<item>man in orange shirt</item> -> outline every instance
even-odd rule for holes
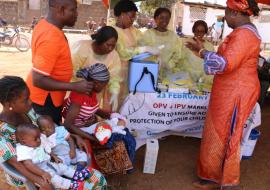
[[[67,91],[74,91],[82,93],[90,93],[93,86],[92,82],[88,82],[84,80],[77,82],[70,82],[73,72],[69,44],[62,30],[64,26],[73,27],[78,17],[77,8],[77,4],[76,0],[49,0],[49,12],[47,18],[40,21],[34,29],[32,39],[32,60],[33,66],[27,78],[27,84],[30,90],[31,95],[30,97],[33,102],[33,107],[36,112],[41,115],[47,115],[51,116],[56,124],[61,123],[61,114],[62,106],[66,92]]]

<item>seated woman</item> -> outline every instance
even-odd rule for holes
[[[182,46],[183,46],[181,38],[178,37],[176,33],[167,29],[171,17],[171,13],[169,9],[165,8],[159,8],[155,11],[154,15],[154,19],[157,26],[156,28],[150,29],[145,32],[142,38],[142,39],[139,43],[143,46],[151,46],[155,48],[160,48],[160,73],[160,77],[161,81],[165,78],[172,73],[174,73],[180,71],[180,69],[178,66],[181,59],[182,50]]]
[[[182,58],[183,63],[181,64],[184,71],[188,72],[193,84],[193,86],[196,90],[200,90],[211,91],[213,80],[213,76],[205,74],[203,66],[204,60],[195,54],[189,49],[185,47],[184,49],[183,47],[183,60]],[[214,47],[213,44],[208,41],[204,38],[208,31],[208,27],[206,22],[202,20],[197,20],[194,24],[192,28],[193,34],[194,32],[194,37],[192,38],[184,39],[184,43],[191,42],[195,40],[196,39],[200,40],[204,45],[205,49],[209,50],[210,51],[214,51]]]
[[[29,98],[30,93],[28,88],[26,84],[22,78],[14,76],[6,76],[0,79],[0,89],[6,89],[0,91],[0,102],[4,108],[0,114],[0,152],[1,150],[0,158],[0,162],[6,162],[15,168],[20,173],[42,189],[47,190],[51,190],[54,188],[42,178],[38,176],[32,172],[21,163],[17,161],[15,148],[16,144],[15,135],[16,127],[21,124],[31,124],[36,122],[38,115],[33,112],[31,105],[31,101]],[[80,188],[84,188],[90,190],[93,188],[89,188],[95,186],[102,187],[106,185],[106,180],[98,171],[88,168],[91,174],[93,174],[85,183],[81,184]],[[22,182],[10,177],[9,176],[7,180],[17,186],[22,185]],[[80,137],[76,135],[72,135],[81,148],[82,142]]]
[[[103,101],[101,102],[102,108],[111,110],[115,111],[118,106],[118,96],[120,92],[120,85],[121,79],[120,74],[121,68],[121,64],[119,56],[115,49],[116,44],[118,39],[118,35],[116,30],[110,26],[105,26],[98,30],[96,34],[91,35],[92,40],[81,40],[77,42],[72,46],[71,51],[72,61],[74,73],[74,77],[76,78],[76,73],[79,69],[87,67],[92,65],[96,63],[104,63],[107,67],[109,71],[111,76],[111,80],[109,81],[108,88],[104,89],[102,93],[100,94]]]
[[[65,119],[64,125],[69,131],[78,135],[85,139],[89,140],[93,142],[98,142],[98,140],[92,135],[91,130],[88,130],[91,125],[97,122],[96,115],[97,115],[105,119],[111,118],[111,112],[105,111],[99,108],[99,103],[97,99],[97,93],[100,93],[109,81],[110,77],[109,72],[107,68],[104,64],[97,63],[87,68],[82,69],[77,72],[77,77],[85,79],[94,83],[93,91],[90,96],[88,95],[72,92],[67,100],[63,109],[63,115]],[[127,128],[125,128],[126,134],[116,134],[111,137],[109,141],[106,145],[110,149],[114,141],[124,141],[130,160],[133,164],[135,158],[135,154],[136,142],[134,138],[130,133]]]

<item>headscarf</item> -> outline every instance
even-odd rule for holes
[[[76,77],[81,78],[83,78],[89,81],[91,80],[95,80],[99,81],[104,82],[108,81],[110,78],[110,74],[106,66],[106,65],[99,63],[95,63],[97,64],[92,65],[89,67],[84,68],[77,71],[76,76]]]
[[[253,16],[253,13],[252,8],[251,10],[249,4],[247,0],[227,0],[227,7],[231,8],[230,9],[246,13],[251,16],[252,14]]]
[[[256,0],[257,3],[260,3],[270,5],[270,1],[268,0]]]

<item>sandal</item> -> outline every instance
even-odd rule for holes
[[[211,190],[216,189],[220,187],[219,184],[209,181],[205,180],[199,180],[201,181],[194,182],[193,185],[194,187],[204,190]]]

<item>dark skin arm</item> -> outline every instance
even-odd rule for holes
[[[43,75],[34,71],[32,71],[33,81],[33,85],[39,88],[49,91],[74,91],[82,93],[89,93],[92,91],[93,87],[93,82],[89,81],[83,80],[76,82],[69,83],[65,82],[60,82],[62,81],[55,80],[48,76]]]
[[[37,184],[40,188],[40,190],[53,190],[54,188],[47,182],[40,177],[36,175],[27,169],[21,162],[17,162],[17,158],[15,157],[13,157],[6,162],[15,168],[15,169],[28,179],[35,184]]]
[[[66,140],[68,141],[70,148],[70,152],[69,152],[71,160],[72,159],[74,159],[76,155],[76,150],[75,152],[76,147],[74,141],[70,135]]]
[[[22,161],[23,165],[29,170],[33,173],[41,177],[47,182],[49,183],[51,179],[51,175],[47,172],[44,171],[34,164],[33,163],[31,160],[24,160],[26,161]]]
[[[96,115],[97,115],[104,119],[110,119],[111,113],[112,112],[101,109],[98,109],[96,113]]]
[[[80,135],[71,134],[71,137],[75,140],[78,147],[81,151],[85,151],[88,155],[89,152],[88,151],[87,145],[84,140],[84,139],[79,136]]]
[[[57,163],[63,163],[63,162],[58,156],[53,153],[50,153],[50,155],[53,161]]]
[[[193,38],[194,41],[192,42],[186,42],[185,46],[192,51],[193,51],[194,54],[199,57],[203,58],[205,53],[206,53],[206,51],[208,50],[204,49],[203,42],[202,42],[198,39],[197,38]]]
[[[70,130],[70,132],[80,136],[81,137],[87,139],[91,141],[96,141],[96,139],[91,135],[83,131],[79,128],[75,126],[74,125],[75,120],[77,117],[80,111],[81,106],[77,104],[73,103],[72,103],[66,116],[65,120],[64,125],[69,132]]]

